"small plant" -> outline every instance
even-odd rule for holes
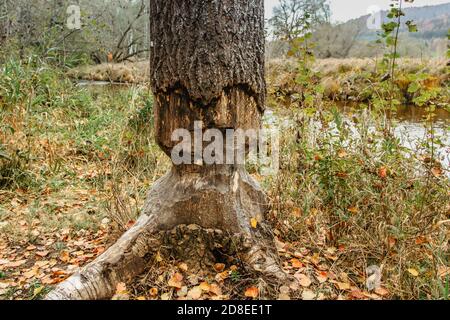
[[[440,283],[440,287],[442,294],[443,300],[450,300],[450,276],[447,275],[444,280]]]
[[[44,297],[45,297],[48,292],[50,292],[50,288],[41,284],[39,281],[35,281],[30,285],[29,292],[29,298],[32,300],[40,300]]]
[[[230,280],[231,278],[232,282],[239,283],[242,279],[242,277],[238,270],[232,270],[230,273]]]
[[[303,106],[309,108],[313,108],[317,102],[317,98],[323,91],[323,87],[319,84],[315,84],[314,78],[318,75],[314,73],[311,68],[315,60],[313,51],[314,45],[312,41],[312,17],[310,13],[306,12],[302,15],[301,23],[301,28],[299,28],[298,32],[290,42],[290,49],[287,56],[295,58],[297,64],[295,82],[299,87],[301,96],[300,100]]]
[[[397,67],[397,60],[401,57],[398,53],[399,35],[402,24],[402,19],[405,15],[403,8],[403,0],[391,0],[391,8],[387,15],[388,21],[382,24],[382,31],[379,35],[378,43],[384,43],[388,51],[384,56],[379,67],[381,71],[386,71],[387,73],[383,78],[379,86],[378,90],[387,93],[387,97],[382,96],[378,96],[373,100],[374,106],[386,113],[386,105],[388,105],[390,111],[394,111],[402,102],[396,98],[399,90],[396,71]],[[411,20],[404,22],[409,32],[417,32],[418,30],[416,24]],[[412,2],[415,0],[404,0],[407,2]],[[389,79],[388,86],[385,81]]]
[[[437,258],[440,247],[439,242],[427,244],[426,248],[420,244],[427,239],[444,239],[447,227],[436,227],[437,222],[446,218],[448,179],[431,174],[442,174],[430,164],[426,166],[415,156],[417,151],[404,148],[397,137],[387,139],[382,131],[373,128],[383,128],[384,118],[368,113],[363,106],[353,119],[345,118],[336,108],[318,110],[313,113],[303,109],[294,109],[289,117],[294,121],[289,128],[283,130],[279,175],[268,182],[272,199],[273,221],[285,241],[305,243],[317,243],[313,246],[341,248],[340,264],[348,263],[359,268],[363,272],[369,263],[383,266],[389,276],[383,280],[392,293],[402,298],[435,297],[440,278],[431,276],[427,278],[421,275],[437,275],[437,270],[445,265],[446,255]],[[421,272],[418,277],[409,276],[399,267],[405,261],[412,263]],[[424,257],[424,250],[431,256]]]

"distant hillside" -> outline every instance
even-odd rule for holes
[[[450,26],[450,3],[445,4],[420,7],[416,7],[404,9],[405,15],[402,19],[404,22],[408,20],[413,20],[418,26],[419,31],[412,36],[423,39],[442,38],[446,37]],[[359,18],[349,21],[344,24],[352,25],[363,29],[359,36],[358,39],[371,40],[377,37],[377,31],[368,29],[366,23],[370,15],[366,15]],[[387,11],[382,12],[383,21],[387,21]],[[406,28],[403,23],[401,31],[406,33]]]
[[[399,36],[398,53],[403,57],[421,58],[426,57],[442,58],[446,56],[448,42],[447,37],[450,26],[450,0],[449,3],[438,5],[433,5],[421,7],[416,7],[404,9],[405,16],[402,19],[402,27]],[[354,57],[361,58],[381,56],[385,51],[384,45],[375,43],[381,30],[372,30],[367,27],[367,22],[370,16],[366,15],[356,19],[351,20],[345,23],[337,24],[326,24],[319,26],[313,35],[313,41],[315,45],[314,54],[319,58],[343,58]],[[270,41],[267,46],[267,55],[269,59],[274,58],[282,57],[286,55],[289,46],[282,41]],[[418,25],[418,32],[414,33],[409,33],[404,23],[409,20],[413,20]],[[387,15],[388,11],[382,11],[382,17],[384,22],[388,22]]]

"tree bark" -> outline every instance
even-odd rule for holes
[[[194,130],[194,121],[202,121],[205,129],[218,129],[223,132],[227,129],[259,129],[265,100],[264,57],[264,13],[263,0],[152,0],[150,4],[151,54],[151,74],[152,90],[155,97],[155,130],[157,142],[169,157],[177,142],[172,141],[172,133],[177,129]],[[164,234],[170,238],[174,233],[183,233],[194,238],[211,239],[204,247],[210,250],[219,247],[225,251],[223,236],[241,240],[242,261],[264,276],[285,280],[287,275],[281,270],[270,229],[264,221],[268,208],[266,197],[257,184],[247,172],[242,164],[184,164],[173,166],[172,170],[155,184],[150,192],[143,212],[135,226],[104,254],[49,294],[48,299],[96,299],[111,296],[118,282],[130,280],[143,269],[151,258],[158,235]],[[211,255],[197,254],[198,250],[185,249],[180,242],[172,241],[174,250],[189,254],[184,258],[196,263]],[[258,224],[252,226],[252,221],[257,220]],[[205,230],[194,234],[194,230]]]

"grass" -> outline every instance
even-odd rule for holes
[[[129,63],[106,63],[94,66],[84,66],[73,69],[68,72],[68,76],[74,78],[85,80],[98,81],[120,82],[135,83],[143,83],[149,78],[150,72],[148,62],[144,61]]]
[[[417,153],[405,149],[386,127],[382,112],[369,113],[366,106],[353,120],[344,117],[330,102],[318,101],[316,108],[299,108],[297,103],[285,104],[269,79],[272,104],[292,120],[282,135],[281,169],[279,175],[261,180],[271,199],[272,208],[269,218],[279,240],[289,244],[294,251],[308,251],[315,256],[328,257],[330,273],[348,279],[355,286],[364,290],[366,267],[375,265],[383,269],[383,285],[389,292],[388,298],[415,299],[448,299],[449,233],[449,182],[433,157],[431,140],[426,138]],[[0,70],[0,248],[4,257],[26,257],[28,269],[37,260],[27,254],[27,247],[48,248],[51,257],[57,260],[68,250],[79,251],[81,238],[92,251],[105,244],[100,236],[105,229],[108,236],[105,242],[110,244],[138,214],[151,184],[169,168],[168,160],[153,141],[153,102],[148,85],[144,84],[99,91],[78,87],[68,79],[66,74],[37,58],[32,57],[24,61],[8,60]],[[0,278],[18,278],[21,284],[3,293],[3,298],[40,298],[48,289],[34,278],[24,280],[19,273],[10,274],[0,268]],[[242,275],[237,271],[231,275],[233,286],[237,288]],[[316,291],[337,291],[317,285]],[[326,297],[338,298],[342,291]],[[351,72],[340,66],[341,72]],[[292,257],[282,256],[283,262]],[[83,263],[93,258],[90,254]]]
[[[78,229],[97,229],[100,220],[108,215],[108,207],[112,189],[141,198],[148,186],[164,169],[161,153],[153,141],[151,119],[153,103],[147,85],[141,85],[121,90],[112,90],[99,94],[76,86],[62,73],[43,62],[31,59],[24,62],[8,61],[3,68],[0,83],[1,109],[0,145],[3,155],[0,159],[0,185],[2,196],[1,207],[6,223],[2,231],[10,240],[19,241],[26,235],[20,232],[14,232],[13,211],[27,212],[27,220],[39,219],[47,230],[72,226]]]
[[[356,284],[362,282],[367,266],[374,265],[383,270],[383,281],[393,298],[408,299],[444,299],[449,296],[444,289],[450,261],[448,246],[449,238],[449,215],[450,203],[448,199],[449,181],[442,173],[441,164],[434,159],[430,159],[432,140],[428,135],[417,150],[410,150],[403,147],[398,139],[387,128],[382,112],[369,113],[363,106],[352,118],[345,118],[332,103],[318,102],[316,109],[299,109],[295,104],[283,114],[287,118],[294,119],[283,133],[280,174],[264,183],[269,187],[273,206],[272,221],[285,239],[320,252],[326,252],[330,247],[339,251],[339,258],[334,265],[336,272],[346,271]]]
[[[386,77],[388,70],[379,60],[373,59],[317,59],[311,67],[314,74],[311,80],[314,84],[320,85],[323,89],[322,99],[334,101],[353,101],[366,103],[377,98],[387,100],[390,96],[390,83]],[[421,60],[421,59],[402,58],[397,61],[398,76],[395,81],[394,92],[394,97],[403,103],[423,106],[427,101],[448,109],[450,101],[449,91],[444,89],[448,87],[450,80],[447,64],[447,60],[443,59]],[[297,69],[295,60],[291,59],[270,60],[267,65],[267,74],[269,87],[272,93],[279,98],[299,101],[298,95],[304,89],[295,82]],[[275,107],[278,102],[270,106]]]
[[[314,73],[313,81],[323,87],[322,99],[327,100],[333,100],[366,102],[375,97],[382,96],[385,100],[389,95],[388,89],[383,84],[389,83],[381,81],[388,71],[382,64],[380,59],[364,59],[350,58],[346,59],[317,59],[311,68]],[[433,100],[441,106],[448,108],[450,100],[449,91],[444,89],[448,87],[450,80],[446,59],[435,59],[427,60],[408,58],[402,58],[397,61],[400,76],[396,81],[396,97],[406,103],[420,105],[425,104],[421,98],[426,93],[426,101]],[[67,75],[72,78],[88,80],[133,83],[143,83],[149,76],[149,67],[147,62],[142,61],[133,63],[117,64],[103,64],[95,66],[85,66],[70,70]],[[282,97],[296,100],[303,88],[295,83],[297,68],[295,59],[276,59],[267,62],[267,77],[269,88],[275,94]],[[270,107],[276,107],[275,103]]]

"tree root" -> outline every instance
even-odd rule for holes
[[[240,258],[244,264],[259,273],[264,277],[284,282],[289,278],[279,265],[278,255],[273,242],[273,238],[264,222],[264,216],[267,210],[266,202],[263,194],[243,168],[224,166],[211,168],[199,167],[174,167],[171,172],[157,182],[150,192],[147,203],[142,214],[134,226],[103,254],[58,286],[46,296],[46,300],[86,300],[107,299],[114,295],[118,283],[131,281],[134,277],[143,272],[147,265],[159,250],[168,250],[168,253],[196,265],[200,268],[213,264],[226,255]],[[258,221],[256,228],[251,226],[252,218]]]
[[[144,271],[148,261],[147,252],[146,239],[155,226],[150,216],[142,215],[133,227],[129,230],[112,246],[95,260],[83,268],[68,279],[63,282],[47,295],[46,300],[93,300],[106,299],[112,297],[115,292],[117,284],[121,282],[128,282],[136,275]]]

